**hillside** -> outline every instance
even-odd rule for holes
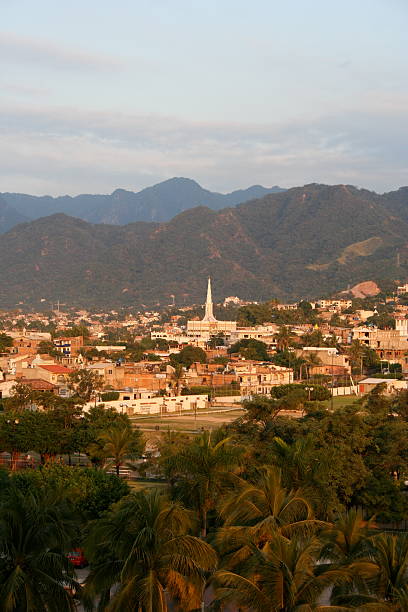
[[[6,193],[2,194],[3,199],[26,219],[35,219],[57,213],[64,213],[94,223],[118,224],[122,225],[139,221],[152,221],[165,222],[186,209],[202,205],[216,210],[229,206],[233,206],[252,199],[261,197],[269,193],[283,191],[278,187],[267,188],[260,186],[254,186],[227,194],[216,193],[202,188],[198,183],[190,179],[180,178],[173,178],[142,190],[137,193],[119,188],[109,195],[80,195],[75,197],[65,196],[54,198],[47,196],[38,197],[24,194]]]
[[[42,299],[86,306],[132,305],[161,303],[167,305],[173,293],[178,304],[203,301],[206,276],[212,275],[216,300],[232,294],[257,300],[270,298],[291,299],[316,296],[342,289],[362,281],[406,278],[408,274],[407,222],[393,215],[380,203],[382,196],[348,186],[329,186],[312,184],[218,211],[201,206],[181,213],[167,223],[136,223],[123,226],[92,224],[60,213],[18,226],[0,237],[0,307],[10,307],[20,302],[38,305]],[[397,251],[400,255],[400,268],[396,267]]]
[[[14,208],[10,206],[6,200],[0,196],[0,234],[6,232],[14,226],[27,220],[27,218],[21,214]]]

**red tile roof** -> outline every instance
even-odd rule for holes
[[[45,380],[41,379],[34,379],[21,378],[19,381],[35,390],[53,390],[58,388],[57,386]]]
[[[61,374],[69,374],[75,371],[71,369],[61,365],[55,364],[53,365],[42,365],[38,366],[52,373]]]

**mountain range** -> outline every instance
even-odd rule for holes
[[[25,220],[31,220],[57,213],[63,213],[93,223],[117,224],[122,225],[139,221],[165,222],[186,209],[201,205],[216,210],[261,197],[269,193],[283,191],[278,186],[267,188],[257,185],[227,194],[212,192],[203,188],[194,180],[183,178],[172,178],[136,193],[119,188],[109,195],[94,195],[84,194],[73,197],[69,196],[54,197],[48,196],[36,196],[14,193],[4,193],[0,195],[4,203],[3,208],[0,199],[0,233],[7,231],[14,225]]]
[[[381,195],[351,186],[312,184],[271,194],[236,206],[213,210],[202,205],[182,212],[166,223],[140,222],[123,225],[94,224],[62,214],[56,214],[18,225],[0,237],[0,307],[12,307],[20,302],[38,307],[43,299],[48,304],[57,300],[72,305],[88,307],[113,307],[121,305],[168,304],[173,294],[178,305],[203,302],[207,275],[212,277],[215,300],[231,295],[258,300],[311,298],[346,289],[350,285],[363,281],[406,280],[408,273],[408,188]]]

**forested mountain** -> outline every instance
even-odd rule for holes
[[[218,211],[202,206],[183,212],[167,223],[136,223],[123,226],[95,225],[61,214],[54,215],[17,226],[0,238],[0,307],[12,306],[21,301],[35,305],[42,299],[79,305],[152,304],[167,304],[173,294],[177,304],[203,302],[207,275],[213,277],[215,299],[233,294],[258,300],[271,298],[292,299],[316,296],[346,288],[350,284],[367,280],[406,279],[408,272],[408,222],[389,212],[382,202],[382,196],[350,186],[329,186],[312,184]]]
[[[27,218],[21,214],[14,208],[8,204],[6,200],[0,196],[0,234],[6,232],[14,226],[27,220]]]
[[[408,187],[402,187],[395,191],[384,194],[381,198],[381,200],[386,209],[392,214],[396,216],[401,217],[404,221],[408,222]]]
[[[8,193],[2,194],[3,199],[24,217],[32,220],[55,213],[64,213],[93,223],[124,224],[140,221],[155,221],[162,222],[167,221],[184,210],[201,205],[217,210],[229,206],[233,206],[252,199],[261,197],[269,193],[283,191],[278,187],[267,188],[256,185],[244,190],[238,190],[228,194],[217,193],[204,189],[195,181],[183,178],[174,178],[165,181],[136,193],[119,188],[109,195],[79,195],[75,197],[68,196],[56,197],[44,196],[40,197],[22,194]]]

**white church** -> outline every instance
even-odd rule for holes
[[[199,321],[192,320],[187,322],[187,335],[190,339],[200,343],[207,342],[214,336],[222,333],[227,339],[236,332],[237,325],[235,321],[218,321],[213,314],[213,308],[211,284],[211,279],[208,278],[207,296],[205,306],[205,313],[203,319]]]

